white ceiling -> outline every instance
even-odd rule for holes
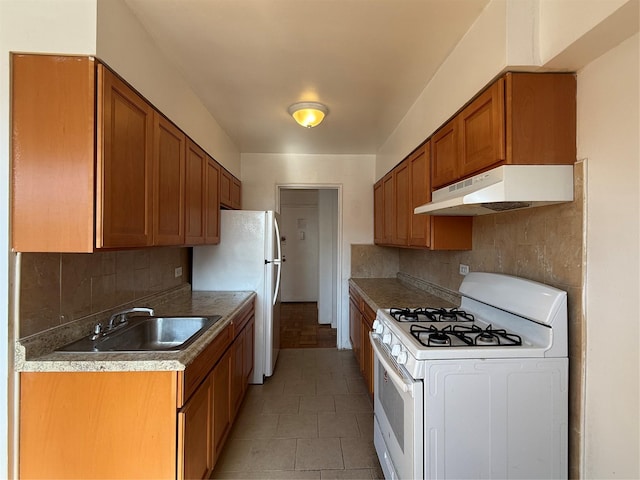
[[[397,125],[441,64],[487,4],[489,0],[124,0],[169,60],[173,62],[211,113],[242,153],[375,153]],[[312,129],[303,129],[287,113],[288,105],[299,101],[320,101],[328,106],[330,112],[322,125]]]

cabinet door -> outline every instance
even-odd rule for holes
[[[365,311],[362,317],[362,365],[361,367],[369,395],[373,398],[373,385],[374,379],[373,366],[373,349],[370,342],[369,335],[373,327],[373,322],[375,319],[375,313],[365,304]]]
[[[20,478],[65,479],[111,478],[115,479],[172,478],[176,476],[176,373],[169,371],[153,372],[20,372],[20,381],[19,444],[19,464]]]
[[[232,190],[233,176],[227,171],[223,168],[221,168],[220,177],[220,204],[225,207],[232,208]]]
[[[576,160],[576,74],[563,74],[559,73],[545,74],[512,72],[505,75],[506,131],[506,162],[510,164],[536,164],[542,162],[549,164],[573,164]]]
[[[384,243],[384,184],[381,178],[374,186],[374,243],[379,244]]]
[[[409,230],[412,212],[410,214],[410,176],[409,163],[404,161],[393,170],[395,195],[394,210],[393,244],[400,246],[407,246],[409,239]]]
[[[254,337],[255,333],[255,318],[253,316],[245,328],[245,332],[243,350],[244,355],[243,364],[244,385],[247,385],[252,374],[254,366],[254,357],[255,341]]]
[[[430,143],[428,142],[413,153],[408,160],[410,172],[410,220],[410,232],[409,245],[419,247],[430,247],[430,238],[431,216],[419,214],[419,215],[412,214],[415,208],[431,201],[430,174]]]
[[[197,479],[208,478],[214,466],[214,454],[212,430],[213,426],[212,408],[213,404],[212,389],[212,379],[210,375],[204,382],[178,414],[178,424],[180,444],[178,456],[183,461],[178,463],[179,473],[177,477],[187,479]]]
[[[227,351],[214,368],[212,373],[213,379],[213,439],[215,452],[214,461],[219,456],[229,431],[231,422],[230,397],[230,384],[231,354],[232,350],[228,349]]]
[[[185,153],[186,137],[184,133],[163,116],[156,112],[154,114],[153,193],[154,220],[153,225],[153,245],[179,245],[184,244],[185,180]]]
[[[185,244],[204,244],[205,230],[205,180],[207,161],[207,154],[189,139],[187,139],[186,162],[185,209]]]
[[[395,226],[395,194],[393,173],[390,172],[382,178],[383,184],[383,196],[384,200],[383,211],[383,244],[391,245],[393,242]]]
[[[231,207],[234,209],[241,209],[241,183],[239,179],[232,177],[231,196]]]
[[[504,98],[504,79],[499,79],[490,87],[464,109],[459,115],[459,120],[461,143],[459,178],[466,177],[486,169],[505,160],[505,121]]]
[[[361,333],[362,315],[353,297],[350,297],[349,306],[349,325],[350,339],[354,355],[360,365],[361,351]]]
[[[93,252],[95,239],[94,218],[95,95],[96,73],[94,60],[86,57],[72,57],[12,54],[11,59],[11,123],[12,131],[11,228],[12,250],[24,252]]]
[[[231,361],[230,398],[231,418],[234,419],[242,401],[244,390],[244,372],[243,368],[244,356],[244,348],[246,332],[246,326],[239,335],[237,335],[232,346]]]
[[[431,184],[432,190],[456,181],[459,177],[458,167],[459,159],[459,138],[458,116],[446,124],[435,133],[431,139]]]
[[[208,156],[206,166],[206,181],[205,190],[206,194],[205,211],[205,238],[204,240],[206,244],[218,244],[220,240],[220,167],[215,161]]]
[[[98,120],[97,171],[98,179],[96,187],[97,206],[96,245],[105,248],[120,247],[149,246],[152,240],[151,222],[152,218],[152,188],[151,173],[152,169],[153,111],[150,105],[127,85],[102,65],[98,65]]]

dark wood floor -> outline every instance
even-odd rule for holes
[[[282,303],[281,308],[280,331],[280,347],[284,349],[289,348],[327,348],[336,347],[337,343],[336,338],[336,329],[332,328],[330,324],[319,324],[318,319],[317,302],[297,302],[295,303]]]

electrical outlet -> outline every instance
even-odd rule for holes
[[[176,267],[175,270],[175,278],[181,277],[183,272],[182,271],[182,267]]]
[[[459,267],[459,273],[462,275],[467,275],[469,272],[469,266],[464,264],[460,264]]]

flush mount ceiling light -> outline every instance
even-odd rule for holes
[[[304,127],[311,128],[320,124],[328,113],[328,108],[323,104],[315,102],[300,102],[292,105],[288,108],[288,112],[295,120],[298,124]]]

